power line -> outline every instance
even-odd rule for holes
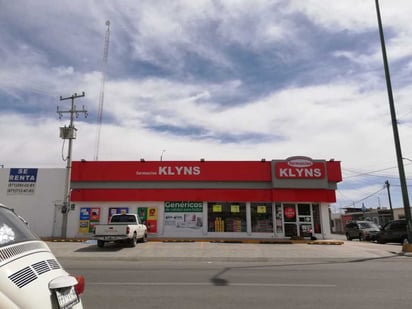
[[[364,172],[359,172],[359,173],[354,175],[346,176],[345,179],[358,177],[365,176],[380,176],[378,175],[374,175],[372,174],[396,168],[396,166],[394,167],[390,167],[377,170]],[[347,169],[346,169],[347,171],[352,172],[354,172],[348,169]],[[345,169],[341,169],[344,170],[345,172]]]
[[[371,171],[361,172],[349,169],[342,169],[344,172],[345,170],[352,173],[359,173],[357,174],[348,176],[344,176],[345,179],[359,177],[363,176],[380,177],[385,177],[400,178],[398,177],[391,176],[385,175],[374,175],[374,173],[377,173],[388,170],[394,169],[398,168],[396,166],[392,167],[389,167],[377,170]],[[406,166],[409,165],[412,165],[412,163],[403,164]]]
[[[366,200],[371,197],[386,189],[385,185],[384,187],[383,187],[375,192],[370,194],[367,196],[359,200],[355,201],[351,204],[347,206],[343,207],[344,208],[348,207],[354,204],[357,204],[361,202]]]

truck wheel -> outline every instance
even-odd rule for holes
[[[139,239],[139,242],[144,243],[147,241],[147,233],[145,233],[143,237]]]
[[[133,236],[130,240],[130,244],[132,247],[136,247],[137,242],[137,238],[136,234],[133,234]]]
[[[104,241],[100,240],[97,240],[97,245],[99,248],[103,248],[104,246]]]

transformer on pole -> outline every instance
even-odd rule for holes
[[[75,94],[69,97],[64,98],[60,96],[60,101],[71,99],[71,108],[68,110],[61,110],[57,106],[57,112],[61,120],[63,114],[67,113],[70,114],[70,123],[68,127],[60,127],[60,137],[64,140],[69,139],[68,154],[65,160],[67,161],[66,170],[66,174],[65,189],[63,203],[61,211],[63,216],[62,224],[61,237],[66,239],[67,233],[68,214],[70,210],[71,177],[72,157],[72,143],[76,136],[76,132],[77,130],[74,126],[74,116],[77,118],[80,113],[83,113],[86,118],[87,116],[87,110],[85,110],[84,105],[81,110],[77,110],[74,101],[75,99],[86,96],[83,91],[81,95]]]

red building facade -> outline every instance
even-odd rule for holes
[[[342,179],[339,161],[314,160],[307,157],[292,157],[285,160],[256,161],[111,161],[73,162],[71,180],[71,201],[81,208],[81,212],[86,213],[92,209],[100,214],[98,220],[91,221],[85,216],[80,215],[79,234],[87,233],[93,224],[106,221],[113,213],[120,211],[138,213],[150,228],[151,237],[216,237],[285,238],[295,236],[307,237],[311,235],[323,239],[328,238],[330,232],[328,210],[329,204],[336,201],[335,190]]]

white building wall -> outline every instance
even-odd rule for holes
[[[28,195],[20,194],[8,194],[7,191],[9,183],[10,168],[0,168],[0,202],[6,206],[15,209],[16,213],[26,219],[29,223],[32,230],[41,237],[61,236],[61,223],[62,215],[60,211],[64,195],[65,179],[66,168],[48,168],[38,169],[37,174],[37,179],[33,193]]]
[[[404,219],[405,217],[405,213],[404,208],[394,208],[393,211],[394,215],[394,219],[396,220],[400,219]]]
[[[322,239],[332,239],[334,238],[331,232],[330,223],[329,204],[327,203],[321,203],[320,207],[321,215],[322,236]]]

